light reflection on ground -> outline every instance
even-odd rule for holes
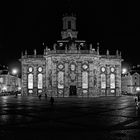
[[[59,134],[65,131],[67,135],[71,130],[73,133],[77,132],[77,134],[82,132],[80,136],[88,134],[88,136],[93,135],[93,137],[104,138],[104,137],[109,138],[123,138],[132,137],[131,131],[132,133],[140,131],[134,131],[134,129],[139,130],[140,126],[140,110],[137,110],[135,106],[134,99],[131,97],[126,96],[120,97],[112,97],[84,98],[86,99],[80,98],[59,98],[55,99],[54,106],[50,106],[49,99],[42,98],[40,101],[37,97],[21,97],[23,96],[16,97],[12,96],[6,97],[0,97],[0,127],[5,129],[1,131],[5,132],[6,137],[6,133],[10,133],[16,137],[15,130],[20,134],[24,136],[23,130],[29,130],[24,134],[28,133],[27,134],[32,137],[41,134],[49,136],[53,131],[55,133],[60,132]],[[135,133],[138,138],[140,133]],[[127,130],[129,130],[129,134],[127,134]],[[58,137],[57,133],[54,137]],[[39,133],[34,133],[36,131]]]

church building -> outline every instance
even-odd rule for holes
[[[79,97],[86,97],[109,96],[121,96],[121,64],[122,60],[121,55],[117,50],[115,55],[110,55],[108,49],[106,55],[101,55],[99,51],[99,42],[95,50],[91,44],[87,44],[85,40],[80,40],[77,38],[78,32],[76,29],[76,16],[64,16],[62,20],[63,20],[63,30],[61,31],[61,35],[62,39],[55,42],[53,46],[49,48],[47,47],[44,48],[44,52],[42,55],[38,55],[34,49],[34,55],[28,55],[26,50],[25,55],[22,55],[20,60],[22,68],[22,95],[37,95],[41,94],[43,95],[47,94],[48,97],[52,96],[55,97],[68,97],[72,96]]]

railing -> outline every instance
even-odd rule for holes
[[[44,58],[43,55],[25,55],[21,58]]]
[[[92,55],[97,55],[97,52],[96,51],[84,50],[52,50],[50,51],[49,51],[45,54],[92,54],[90,55],[94,54]],[[121,59],[121,56],[119,55],[101,55],[100,54],[101,58],[113,59],[117,58]],[[42,58],[43,60],[44,56],[45,55],[25,55],[21,57],[24,58]]]
[[[96,52],[92,52],[89,50],[51,50],[53,51],[49,51],[48,54],[98,54]]]

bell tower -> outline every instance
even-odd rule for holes
[[[65,39],[69,37],[72,38],[77,38],[78,31],[76,31],[76,17],[72,16],[64,16],[62,20],[63,20],[63,31],[61,31],[62,40],[63,39]]]

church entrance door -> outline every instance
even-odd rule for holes
[[[77,90],[75,85],[71,85],[73,86],[70,86],[69,92],[70,94],[68,95],[72,96],[76,96],[77,94]]]

